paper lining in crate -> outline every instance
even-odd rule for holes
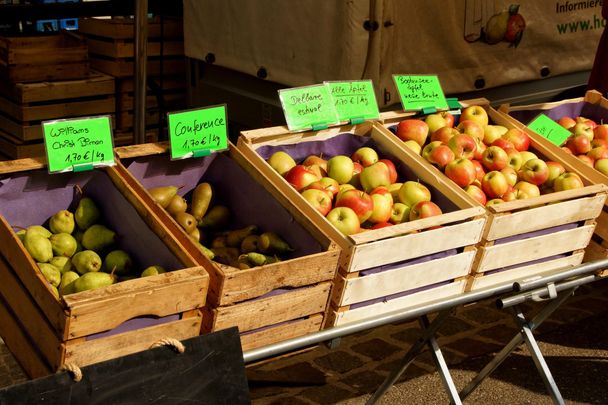
[[[383,313],[462,293],[476,253],[474,246],[480,239],[486,220],[484,209],[476,207],[463,196],[464,192],[448,188],[446,182],[407,156],[370,121],[358,125],[331,128],[327,130],[291,133],[283,126],[242,132],[238,146],[245,156],[252,161],[261,174],[270,180],[279,192],[297,206],[325,233],[338,243],[342,250],[339,271],[334,282],[331,313],[326,326],[344,324]],[[443,214],[396,225],[345,236],[314,208],[282,177],[266,161],[275,151],[286,151],[299,163],[311,154],[320,154],[327,159],[340,154],[350,156],[358,147],[369,146],[377,150],[379,156],[391,159],[396,167],[400,180],[421,181],[430,189],[433,201],[442,209]]]
[[[192,257],[180,249],[177,242],[171,235],[149,227],[125,197],[130,191],[117,185],[103,168],[77,173],[49,174],[41,161],[27,159],[0,163],[0,236],[1,256],[0,265],[2,306],[0,332],[7,345],[30,377],[39,377],[56,371],[63,365],[69,363],[82,366],[144,350],[163,338],[184,339],[199,335],[202,320],[200,309],[205,303],[209,278],[203,267],[197,265]],[[105,287],[56,297],[47,281],[15,232],[16,228],[44,224],[55,213],[64,209],[74,210],[78,194],[74,191],[78,187],[97,204],[107,226],[117,234],[116,245],[128,253],[136,267],[141,270],[151,265],[162,265],[168,272],[153,276],[121,281]]]
[[[525,126],[541,112],[556,121],[565,116],[572,118],[583,117],[590,119],[599,124],[608,122],[608,99],[604,98],[599,92],[592,90],[586,92],[585,96],[556,102],[521,106],[502,106],[497,110],[516,125]],[[597,219],[597,223],[594,235],[586,250],[584,261],[590,261],[608,257],[608,206],[605,205],[602,212]],[[533,132],[528,132],[534,137],[538,143],[545,145],[548,149],[553,151],[561,159],[579,170],[592,182],[598,184],[608,184],[608,177],[583,163],[576,157],[565,152],[541,136]]]
[[[530,149],[544,160],[553,160],[563,164],[566,170],[579,174],[584,182],[583,188],[550,193],[531,198],[504,202],[486,207],[489,217],[474,266],[474,275],[468,288],[473,290],[502,283],[539,276],[541,274],[580,264],[596,224],[595,219],[599,216],[606,197],[607,188],[600,184],[594,184],[572,165],[534,139],[531,139]],[[400,145],[404,152],[438,176],[445,178],[453,189],[461,189],[458,185],[450,180],[436,167],[407,147],[394,133],[396,124],[404,119],[412,118],[411,114],[395,112],[382,113],[384,133]],[[469,106],[482,106],[487,112],[490,123],[504,126],[508,128],[518,127],[490,106],[486,99],[475,99],[461,102],[463,108]]]
[[[264,188],[264,179],[257,174],[238,150],[231,144],[229,152],[215,153],[207,157],[171,161],[168,154],[168,143],[116,148],[122,164],[117,166],[126,182],[136,185],[139,193],[149,209],[162,218],[168,232],[174,234],[186,250],[208,270],[211,279],[208,299],[203,318],[203,332],[238,326],[242,336],[241,340],[245,350],[320,330],[328,303],[331,284],[336,272],[339,250],[333,242],[319,231],[294,207],[284,200],[277,199],[274,192]],[[228,207],[230,214],[230,223],[227,229],[240,229],[255,224],[261,232],[273,232],[284,238],[294,250],[279,262],[239,270],[233,263],[223,264],[207,259],[173,218],[160,205],[153,201],[146,189],[173,184],[183,186],[178,192],[190,202],[192,191],[201,182],[208,182],[213,189],[214,199],[212,205],[222,205]],[[210,238],[202,243],[209,245]],[[205,227],[200,230],[205,235]]]

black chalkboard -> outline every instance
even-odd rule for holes
[[[64,372],[0,389],[0,405],[27,404],[110,404],[246,404],[250,402],[241,346],[237,328],[231,328],[182,341],[185,347],[184,353],[179,354],[169,347],[160,347],[99,363],[82,368],[82,380],[76,383],[69,373]]]

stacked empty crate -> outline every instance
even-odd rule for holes
[[[175,18],[148,20],[147,67],[147,96],[145,117],[148,142],[159,139],[159,129],[164,121],[163,113],[186,108],[186,68],[183,44],[183,28],[181,19]],[[116,114],[116,132],[119,137],[129,139],[133,138],[134,116],[135,64],[134,19],[127,17],[117,17],[109,19],[88,18],[80,20],[79,32],[86,36],[89,50],[90,62],[92,67],[115,78]]]
[[[0,38],[0,69],[3,73],[0,82],[0,152],[11,158],[31,157],[44,155],[44,148],[41,121],[79,117],[83,116],[113,114],[115,109],[114,91],[114,80],[110,76],[90,71],[86,43],[80,36],[65,31],[56,34],[37,37],[9,38]]]

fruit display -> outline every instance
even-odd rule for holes
[[[486,110],[481,106],[472,105],[463,109],[456,123],[451,112],[445,112],[430,114],[423,118],[409,118],[398,123],[393,129],[394,133],[413,151],[442,172],[482,205],[491,205],[503,202],[532,198],[548,193],[585,187],[578,174],[566,170],[561,163],[545,159],[530,149],[530,139],[526,131],[490,123]]]
[[[400,181],[395,164],[392,160],[380,157],[376,149],[369,146],[360,146],[350,156],[339,154],[328,156],[311,154],[298,164],[289,154],[283,151],[274,152],[267,160],[268,164],[280,174],[293,187],[320,213],[344,235],[349,235],[442,214],[442,210],[436,203],[431,201],[431,191],[420,181],[408,180]],[[415,127],[411,129],[419,141],[421,135]]]

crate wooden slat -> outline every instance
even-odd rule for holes
[[[306,335],[320,330],[324,318],[321,314],[316,314],[304,319],[290,322],[250,333],[241,334],[241,345],[244,352],[252,349],[269,345],[276,342]]]
[[[89,52],[92,54],[105,56],[113,58],[133,58],[135,54],[135,45],[133,40],[117,40],[109,41],[94,37],[89,37],[87,41]],[[148,42],[147,47],[147,57],[166,56],[184,56],[184,47],[183,40],[171,41],[157,42]]]
[[[559,153],[531,136],[531,148],[541,159],[559,161],[568,170],[580,175],[586,185],[582,189],[568,190],[546,194],[533,198],[513,201],[487,207],[488,219],[481,241],[478,246],[478,254],[473,269],[473,277],[467,289],[474,289],[498,283],[514,281],[523,277],[579,264],[582,257],[578,252],[589,244],[595,225],[595,220],[600,214],[604,205],[608,188],[602,184],[596,184],[575,165],[562,158]],[[383,133],[398,143],[404,152],[442,178],[447,178],[442,172],[405,146],[388,128],[398,122],[411,116],[397,112],[389,112],[381,115],[384,120]],[[484,99],[462,100],[463,107],[477,105],[485,108],[492,123],[510,128],[518,128],[525,129],[522,124],[515,123],[490,106],[488,101]],[[552,258],[559,254],[567,254],[568,258],[556,259]],[[542,262],[532,266],[530,263],[539,259],[545,259],[546,263]],[[456,189],[461,188],[450,180],[450,187]],[[500,243],[503,238],[515,239],[505,243]],[[486,273],[489,279],[483,279]]]
[[[134,69],[135,63],[133,59],[113,59],[91,56],[90,60],[91,68],[118,78],[130,77],[134,75]],[[185,74],[186,68],[185,57],[172,57],[174,58],[152,59],[147,59],[147,74],[151,76],[158,76],[162,73],[176,75]]]
[[[79,32],[82,34],[117,39],[133,39],[135,34],[134,27],[134,19],[129,17],[115,17],[110,19],[102,18],[84,18],[79,20]],[[165,18],[162,29],[160,18],[149,19],[147,23],[148,37],[152,39],[161,38],[161,31],[165,38],[179,38],[183,37],[183,26],[181,18]]]
[[[452,294],[463,293],[465,284],[464,278],[470,273],[475,253],[473,246],[479,242],[486,220],[484,208],[477,207],[460,191],[447,187],[445,182],[402,153],[395,143],[383,135],[379,127],[369,121],[360,125],[330,128],[326,130],[297,133],[291,133],[283,126],[242,132],[237,146],[254,165],[261,175],[270,180],[280,195],[306,213],[316,226],[338,243],[342,249],[339,272],[334,280],[331,307],[326,325],[340,325],[365,317],[429,301],[441,293]],[[430,186],[455,206],[451,211],[438,216],[348,236],[344,236],[307,202],[304,198],[267,164],[256,149],[266,146],[292,146],[297,148],[299,144],[311,141],[331,142],[332,137],[347,133],[373,142],[380,154],[390,156],[396,162],[403,162],[414,174],[415,178]],[[393,298],[386,302],[375,303],[351,310],[352,305],[415,289],[419,286],[430,287],[429,293],[416,292],[407,297]],[[420,258],[433,254],[447,253],[453,251],[454,255],[445,258],[433,257],[427,265],[417,264],[407,265],[406,260]],[[397,263],[403,263],[402,268],[388,270],[372,275],[363,275],[362,271],[377,268],[383,265],[397,266]],[[453,272],[428,272],[429,267],[445,263],[453,267]],[[332,153],[350,155],[354,150],[334,151]],[[409,280],[411,270],[415,275],[411,283],[397,280]],[[449,283],[449,288],[434,285],[443,282]]]

